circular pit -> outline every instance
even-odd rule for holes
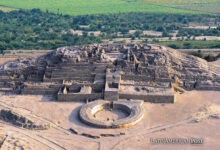
[[[84,105],[83,105],[81,109],[80,108],[79,116],[82,121],[87,124],[101,128],[118,128],[129,127],[134,125],[138,123],[143,118],[144,114],[142,107],[143,102],[141,101],[111,101],[97,100]]]

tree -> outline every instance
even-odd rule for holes
[[[84,31],[82,34],[83,34],[83,37],[87,37],[88,35],[88,33]]]
[[[141,34],[141,31],[136,31],[134,34],[135,37],[139,38]]]
[[[161,26],[157,28],[157,32],[158,31],[162,32],[165,31],[165,28]]]
[[[169,37],[169,33],[165,30],[164,32],[163,30],[162,37]]]
[[[193,40],[196,40],[195,36],[193,36]]]
[[[205,55],[204,59],[210,62],[212,61],[216,61],[217,59],[217,57],[210,55],[206,56]]]
[[[135,36],[133,36],[132,35],[131,40],[135,40]]]
[[[187,49],[191,48],[191,43],[185,43],[183,44],[184,48],[188,48]]]
[[[0,41],[0,51],[3,56],[4,54],[4,50],[6,50],[6,43]]]
[[[178,49],[179,47],[175,44],[169,44],[168,46],[174,49]]]
[[[148,39],[146,39],[142,42],[144,43],[148,43]]]
[[[0,50],[5,50],[7,45],[6,44],[5,42],[1,42],[0,40]]]

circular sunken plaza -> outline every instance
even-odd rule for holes
[[[109,101],[98,100],[91,102],[82,106],[79,113],[80,119],[87,124],[90,125],[102,128],[117,128],[128,127],[137,124],[144,116],[144,112],[142,107],[143,101]]]

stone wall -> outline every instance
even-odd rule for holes
[[[21,94],[34,95],[56,95],[58,91],[58,89],[56,89],[42,88],[38,89],[40,88],[25,88],[27,89],[22,89],[21,92]]]
[[[121,78],[122,80],[126,80],[141,81],[139,82],[144,81],[149,81],[164,82],[171,82],[171,79],[169,78],[156,78],[151,76],[141,75],[130,75],[124,74],[126,75],[122,75]]]
[[[104,97],[103,93],[93,93],[89,94],[75,93],[69,93],[65,94],[59,93],[57,95],[57,100],[60,101],[74,101],[83,100],[81,101],[90,100],[103,99],[103,95]]]
[[[121,77],[120,72],[106,72],[105,85],[104,98],[105,100],[116,101],[119,99],[119,93],[120,85]]]
[[[140,100],[144,100],[145,102],[160,103],[174,103],[175,99],[175,95],[161,95],[163,94],[159,95],[143,95],[127,94],[121,94],[120,92],[119,97],[121,99],[129,99]]]

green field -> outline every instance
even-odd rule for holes
[[[6,6],[12,8],[19,8],[28,9],[39,8],[44,11],[48,10],[50,12],[66,14],[73,15],[99,14],[117,13],[122,12],[133,12],[168,13],[173,13],[177,14],[181,13],[209,13],[207,12],[216,13],[220,12],[220,0],[61,0],[4,0],[0,0],[0,6]]]
[[[204,13],[210,13],[219,14],[220,12],[220,1],[218,0],[143,0],[147,3],[157,4],[157,5],[180,9],[187,10],[193,10]]]

